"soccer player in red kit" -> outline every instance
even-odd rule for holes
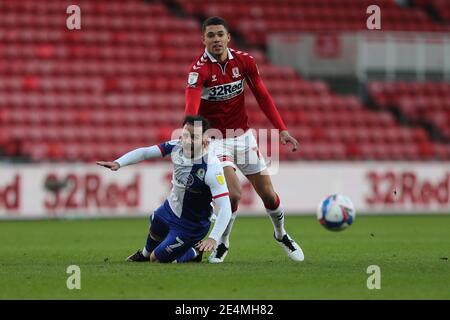
[[[264,161],[259,152],[255,137],[250,129],[244,99],[244,81],[248,84],[258,102],[260,107],[270,121],[280,132],[280,140],[282,144],[292,143],[294,152],[298,147],[298,141],[290,135],[267,90],[261,78],[256,64],[252,56],[245,52],[233,50],[227,46],[230,40],[229,28],[225,20],[219,17],[209,17],[203,24],[202,28],[205,51],[191,64],[186,91],[186,99],[185,114],[200,115],[206,118],[210,122],[211,127],[220,131],[223,139],[218,139],[211,141],[211,145],[216,149],[216,154],[222,162],[226,179],[230,194],[230,198],[233,215],[226,230],[215,249],[209,258],[209,262],[214,263],[223,262],[229,247],[229,237],[235,217],[242,191],[240,183],[234,170],[239,169],[248,179],[263,202],[274,226],[274,237],[293,261],[304,261],[304,256],[300,247],[287,233],[284,228],[284,213],[280,203],[280,199],[274,189]],[[232,136],[227,135],[227,130],[235,130]],[[237,161],[243,158],[250,161]]]

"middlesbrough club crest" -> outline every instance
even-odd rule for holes
[[[237,67],[233,67],[232,70],[233,78],[237,78],[241,76],[239,72],[239,68]]]

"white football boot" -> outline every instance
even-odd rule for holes
[[[227,255],[228,253],[228,247],[226,247],[224,243],[220,243],[216,248],[211,254],[208,258],[208,262],[211,263],[222,263]]]
[[[276,240],[277,241],[291,259],[295,261],[304,261],[304,255],[302,250],[298,244],[287,234],[285,234],[281,240],[276,239],[274,234],[275,241]]]

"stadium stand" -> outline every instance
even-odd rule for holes
[[[448,25],[450,22],[450,5],[448,1],[444,0],[414,0],[413,3],[417,6],[424,9],[430,10],[433,12],[439,17]]]
[[[389,110],[397,114],[407,122],[413,125],[419,125],[431,127],[431,131],[437,140],[448,144],[436,143],[435,146],[439,154],[444,154],[449,151],[450,133],[450,84],[446,82],[374,82],[369,85],[369,93],[372,99],[380,109]]]
[[[266,32],[300,30],[315,31],[338,30],[355,30],[361,24],[354,12],[345,8],[346,0],[265,1],[208,1],[208,7],[201,1],[177,1],[189,16],[183,18],[174,15],[163,2],[122,1],[118,0],[78,1],[82,10],[82,33],[59,27],[65,24],[66,15],[62,14],[70,3],[66,1],[39,2],[31,0],[15,1],[0,1],[0,152],[5,157],[23,156],[35,161],[91,161],[116,157],[130,149],[170,139],[171,131],[178,126],[183,116],[185,83],[189,65],[203,48],[200,39],[200,24],[196,16],[218,14],[230,19],[232,26],[240,30],[250,45],[264,44]],[[448,142],[450,138],[449,89],[448,84],[425,85],[419,100],[410,98],[408,86],[373,83],[370,88],[381,110],[371,110],[355,95],[340,95],[333,93],[324,81],[303,79],[291,68],[271,65],[259,48],[255,47],[249,50],[258,63],[265,82],[292,134],[301,140],[301,152],[292,153],[286,148],[280,148],[281,160],[399,160],[450,159],[450,145],[444,141],[433,141],[423,122],[410,122],[408,126],[402,125],[390,108],[382,108],[388,104],[395,104],[412,120],[416,117],[429,120]],[[447,26],[432,21],[426,13],[418,7],[411,9],[400,8],[391,1],[382,2],[389,10],[384,27],[393,30],[447,31]],[[271,127],[258,107],[251,93],[247,90],[247,104],[252,126],[256,128]],[[392,90],[404,90],[405,94],[386,98]],[[328,15],[338,15],[329,23],[323,23]],[[414,113],[425,105],[425,113]],[[293,19],[301,13],[303,19]]]
[[[373,1],[367,0],[356,1],[352,0],[303,0],[299,1],[293,0],[233,0],[224,2],[219,0],[204,1],[198,0],[177,0],[178,4],[184,8],[189,14],[206,16],[219,15],[229,20],[231,27],[241,31],[245,37],[251,44],[263,46],[266,42],[266,35],[272,32],[295,32],[302,31],[321,32],[352,31],[364,29],[366,25],[365,21],[366,17],[360,13],[366,11],[367,7],[375,3],[380,6],[383,13],[383,30],[398,31],[424,31],[433,32],[449,30],[447,26],[438,24],[429,17],[424,10],[417,7],[405,9],[399,6],[392,0]],[[434,0],[434,4],[448,7],[448,1]]]

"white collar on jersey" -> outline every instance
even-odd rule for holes
[[[206,48],[205,49],[205,53],[211,61],[212,62],[214,63],[218,61],[208,52]],[[228,58],[229,60],[234,59],[234,58],[230,49],[231,48],[227,48],[228,56]]]

